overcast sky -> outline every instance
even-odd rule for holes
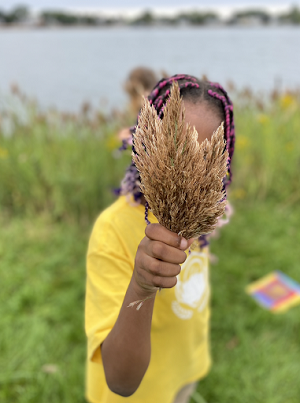
[[[250,7],[262,7],[266,6],[283,7],[289,5],[296,4],[300,5],[300,0],[292,0],[288,1],[280,0],[263,0],[259,1],[243,0],[230,0],[226,1],[222,0],[204,0],[200,1],[192,0],[163,0],[165,1],[157,0],[106,0],[18,0],[0,0],[0,8],[8,9],[22,3],[28,5],[31,9],[60,8],[83,8],[81,9],[96,8],[103,9],[108,8],[112,9],[113,8],[123,9],[128,8],[151,8],[168,7],[175,8],[197,7],[214,8],[217,6],[226,7],[230,6],[237,7],[245,6]]]

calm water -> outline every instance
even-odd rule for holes
[[[300,86],[300,29],[289,27],[284,28],[242,28],[194,29],[190,28],[170,29],[121,28],[117,29],[86,29],[14,31],[0,30],[0,94],[6,94],[11,83],[17,83],[28,94],[38,99],[43,106],[54,106],[66,110],[76,110],[84,100],[88,100],[98,107],[102,99],[102,106],[122,106],[127,98],[122,90],[122,84],[131,69],[140,65],[149,66],[158,71],[164,69],[170,74],[182,72],[199,76],[205,73],[211,80],[225,83],[229,79],[235,82],[238,87],[249,86],[258,91],[273,89],[275,82],[279,82],[282,88]]]

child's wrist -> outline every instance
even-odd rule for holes
[[[155,296],[156,293],[158,289],[157,287],[148,286],[139,284],[139,283],[136,279],[134,273],[133,274],[131,282],[131,286],[138,299],[144,299]]]

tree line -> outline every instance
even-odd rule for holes
[[[93,14],[86,15],[58,10],[46,10],[41,12],[37,15],[32,15],[28,6],[18,6],[9,11],[0,10],[0,25],[30,24],[28,25],[47,26],[55,25],[70,26],[82,25],[89,26],[111,26],[115,25],[148,26],[163,25],[167,26],[188,25],[194,26],[213,25],[258,25],[283,24],[300,25],[300,9],[295,6],[285,13],[280,13],[275,16],[268,13],[267,11],[258,9],[251,9],[243,11],[233,12],[231,16],[224,20],[215,12],[202,12],[194,10],[187,12],[181,12],[174,16],[158,16],[149,10],[143,11],[140,15],[133,18],[127,18],[120,16],[110,17]]]

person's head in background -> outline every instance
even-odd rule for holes
[[[225,90],[219,84],[210,82],[206,80],[201,80],[189,75],[179,74],[169,78],[160,80],[156,85],[148,97],[150,104],[154,106],[160,119],[163,119],[163,113],[164,107],[170,95],[171,88],[174,81],[178,82],[186,113],[186,122],[195,127],[199,136],[197,141],[201,142],[206,138],[210,139],[213,133],[213,131],[217,129],[221,122],[224,122],[224,137],[226,141],[226,146],[229,153],[228,168],[227,175],[223,180],[225,192],[232,178],[231,169],[231,162],[234,150],[235,137],[235,133],[233,111],[233,105]],[[128,168],[121,184],[118,194],[125,195],[132,195],[136,203],[141,203],[143,195],[140,190],[140,179],[139,174],[133,162]],[[131,130],[132,135],[135,130],[135,126]],[[133,141],[129,138],[128,145]],[[146,212],[146,222],[147,220],[147,210]]]
[[[138,114],[142,106],[143,101],[143,97],[148,97],[158,80],[158,78],[154,71],[148,68],[144,67],[137,67],[131,71],[129,75],[124,84],[124,88],[129,97],[129,113],[134,117]],[[120,130],[117,137],[121,140],[131,139],[131,134],[130,129],[131,128],[127,127]]]
[[[143,98],[148,96],[158,80],[156,73],[152,70],[148,68],[144,67],[139,67],[132,70],[129,75],[124,84],[124,88],[126,92],[129,96],[129,103],[130,111],[135,115],[137,115],[142,106]]]

